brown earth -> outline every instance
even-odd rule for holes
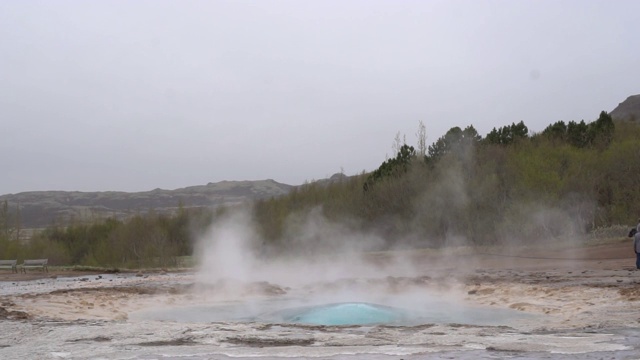
[[[563,326],[586,326],[594,322],[610,322],[622,326],[637,324],[640,319],[635,312],[640,296],[640,271],[635,271],[635,257],[631,250],[630,241],[626,239],[595,246],[554,249],[539,249],[493,252],[470,249],[445,254],[426,251],[414,251],[404,255],[404,261],[413,264],[412,275],[384,276],[375,279],[351,278],[345,273],[345,278],[311,285],[313,291],[324,293],[344,289],[361,289],[389,293],[401,293],[405,291],[433,291],[475,304],[513,309],[529,313],[554,315],[553,321],[547,320],[546,325]],[[65,271],[52,271],[48,273],[33,271],[26,274],[0,274],[0,286],[19,289],[24,280],[41,280],[36,283],[24,283],[33,287],[34,291],[10,292],[0,297],[0,317],[10,319],[51,318],[66,320],[126,320],[131,313],[145,308],[225,301],[230,299],[218,297],[230,284],[222,283],[196,287],[198,280],[194,275],[184,274],[170,281],[168,276],[159,274],[129,275],[106,281],[97,274]],[[236,293],[240,298],[248,296],[286,296],[291,289],[262,281],[256,282],[232,284],[241,290]],[[370,255],[368,260],[381,266],[397,257],[397,252]],[[67,276],[81,277],[72,281],[59,281]],[[58,280],[48,279],[56,275]]]
[[[51,354],[73,354],[78,358],[93,358],[102,353],[102,358],[122,358],[114,355],[123,349],[133,349],[131,354],[146,354],[145,349],[161,347],[165,350],[188,346],[190,352],[210,353],[251,349],[241,354],[249,354],[271,348],[295,348],[296,354],[358,346],[370,349],[378,345],[390,349],[414,349],[423,358],[423,351],[441,351],[482,349],[504,352],[505,356],[523,354],[524,358],[538,358],[542,355],[597,353],[613,358],[613,351],[626,350],[621,358],[638,358],[637,338],[640,327],[640,271],[635,271],[635,257],[628,238],[597,245],[532,248],[457,249],[384,252],[368,255],[362,268],[339,272],[338,277],[310,279],[324,268],[295,268],[305,283],[290,285],[285,280],[280,284],[257,281],[221,280],[205,283],[200,273],[128,274],[105,275],[64,271],[39,272],[33,271],[26,274],[0,273],[0,321],[5,331],[0,337],[0,358],[51,358]],[[359,294],[408,297],[419,305],[429,303],[424,299],[435,298],[446,303],[461,304],[466,309],[491,308],[525,314],[521,318],[510,320],[498,319],[498,325],[444,324],[427,324],[411,327],[378,326],[365,331],[356,327],[305,326],[288,324],[237,323],[233,321],[203,323],[154,320],[140,315],[148,311],[166,313],[178,308],[198,308],[204,306],[243,304],[248,298],[269,301],[284,298],[324,296],[345,291]],[[476,358],[477,353],[471,352],[467,359]]]
[[[409,251],[406,255],[416,264],[444,263],[464,259],[479,268],[509,268],[515,265],[519,268],[545,268],[568,267],[581,267],[585,269],[635,269],[635,256],[630,239],[626,239],[599,245],[589,246],[576,246],[559,249],[553,248],[544,248],[500,250],[479,250],[469,249],[459,254],[454,252],[447,254],[417,251]],[[54,270],[50,269],[47,273],[40,270],[30,270],[26,273],[13,273],[9,270],[0,270],[0,281],[26,281],[50,278],[89,276],[104,273],[96,271]],[[397,256],[387,253],[370,255],[369,260],[376,263],[383,263]],[[442,261],[443,257],[448,261]]]

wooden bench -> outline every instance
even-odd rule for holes
[[[17,273],[17,260],[0,260],[0,268],[2,268],[11,269],[13,273]]]
[[[32,259],[28,260],[24,260],[22,265],[21,263],[21,271],[25,273],[27,268],[42,268],[43,273],[44,271],[48,272],[48,268],[47,265],[48,259]]]

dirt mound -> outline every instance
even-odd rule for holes
[[[25,320],[30,318],[29,314],[25,312],[21,311],[16,311],[6,310],[4,307],[0,307],[0,319],[3,320]]]

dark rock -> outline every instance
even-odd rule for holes
[[[630,96],[624,101],[617,106],[614,110],[610,112],[612,118],[617,121],[629,121],[633,122],[640,123],[640,94]]]

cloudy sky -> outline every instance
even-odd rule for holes
[[[405,134],[408,143],[415,144],[419,120],[425,123],[429,145],[452,127],[473,124],[483,137],[490,129],[523,120],[531,131],[540,131],[555,120],[595,120],[601,110],[610,111],[628,96],[640,93],[640,1],[541,0],[537,1],[426,1],[266,1],[37,1],[1,0],[0,11],[0,194],[37,190],[140,191],[158,188],[170,189],[225,180],[271,179],[294,185],[342,171],[349,175],[377,168],[391,151],[395,133]]]

